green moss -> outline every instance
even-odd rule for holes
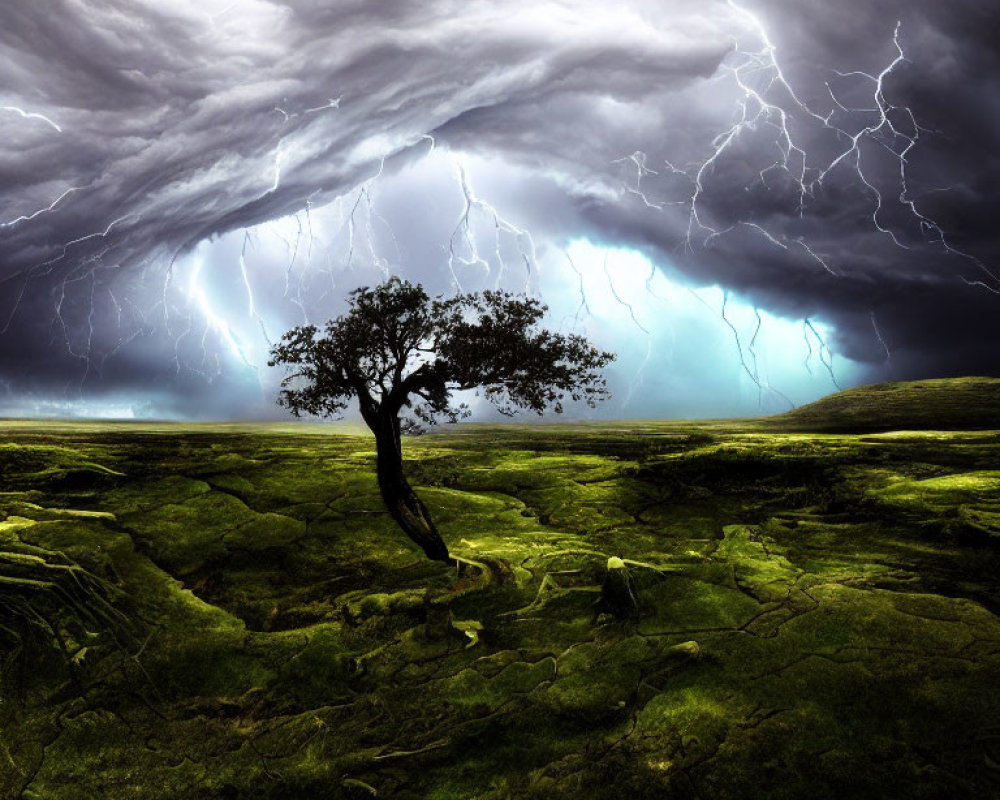
[[[772,423],[775,427],[805,430],[923,430],[1000,429],[1000,379],[976,377],[905,382],[890,382],[854,388],[802,407],[774,419]]]
[[[270,664],[277,673],[267,689],[271,695],[282,699],[282,703],[306,709],[343,702],[350,693],[350,680],[354,666],[353,656],[344,643],[338,626],[325,625],[309,629],[291,651],[286,648],[276,648],[274,655],[278,657]],[[255,640],[255,648],[265,647],[271,650],[275,646],[267,640],[274,635],[261,634]]]
[[[937,511],[971,503],[1000,503],[1000,471],[977,471],[921,480],[898,480],[885,488],[870,492],[871,496],[881,502],[907,509],[919,509],[926,506]]]
[[[239,474],[222,473],[222,474],[207,476],[207,481],[214,489],[230,492],[242,497],[252,495],[255,491],[255,486],[250,480]]]
[[[691,631],[719,629],[737,629],[746,624],[761,612],[760,602],[735,588],[680,576],[668,576],[654,587],[640,594],[640,602],[649,612],[640,622],[640,630],[645,634],[680,633]]]
[[[306,526],[303,522],[286,516],[272,513],[267,513],[259,515],[225,534],[223,540],[227,550],[242,549],[252,551],[263,551],[279,548],[289,548],[305,536]]]
[[[0,495],[0,542],[66,554],[116,585],[144,632],[124,653],[80,660],[80,691],[44,669],[24,705],[0,701],[0,796],[44,797],[347,798],[609,798],[987,797],[995,794],[1000,722],[997,528],[1000,438],[991,433],[812,435],[735,423],[645,423],[458,428],[405,443],[407,468],[455,555],[510,565],[492,585],[475,570],[431,563],[399,532],[380,504],[370,439],[272,428],[139,431],[133,428],[12,432],[4,456],[11,491]],[[638,619],[620,621],[597,612],[610,557],[621,558],[632,574],[640,605]],[[108,466],[102,485],[38,477],[88,467]]]

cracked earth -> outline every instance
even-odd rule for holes
[[[106,426],[78,432],[11,431],[0,451],[0,607],[26,586],[72,602],[70,612],[47,615],[48,636],[0,627],[5,656],[0,711],[0,798],[45,798],[607,798],[1000,797],[1000,484],[998,434],[818,435],[664,423],[629,427],[469,428],[406,441],[407,471],[463,568],[430,563],[394,528],[377,495],[371,442],[360,436],[217,431],[144,432]],[[621,620],[599,610],[602,586],[610,557],[622,558],[635,588],[639,612]],[[88,580],[109,610],[89,614]],[[474,564],[504,565],[485,573]]]

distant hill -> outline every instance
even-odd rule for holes
[[[835,394],[767,420],[767,425],[789,430],[828,431],[931,430],[1000,429],[1000,378],[967,377],[906,382],[889,382],[858,387]]]

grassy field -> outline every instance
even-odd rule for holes
[[[858,387],[835,394],[772,419],[770,424],[813,431],[838,431],[852,432],[900,429],[1000,429],[1000,378],[968,377],[956,379],[936,379],[906,382],[891,382]]]
[[[6,423],[0,446],[0,797],[39,800],[106,798],[706,798],[1000,798],[1000,431],[808,433],[785,421],[458,427],[405,442],[406,468],[456,556],[508,565],[491,574],[429,562],[394,527],[377,496],[371,438],[313,426],[203,426]],[[602,613],[601,590],[611,556],[625,560],[640,607],[632,618]]]

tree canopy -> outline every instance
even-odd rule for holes
[[[360,288],[350,293],[348,312],[326,323],[322,330],[313,324],[290,329],[272,349],[270,365],[288,365],[278,401],[297,416],[303,413],[324,417],[341,415],[353,397],[357,398],[364,421],[374,430],[385,417],[396,417],[404,430],[444,420],[454,421],[468,414],[467,406],[453,402],[454,392],[478,388],[504,415],[520,410],[561,412],[567,400],[582,401],[591,407],[609,395],[601,371],[615,356],[594,348],[582,335],[554,333],[539,326],[548,308],[538,300],[499,291],[460,294],[449,298],[431,298],[422,287],[395,277],[377,286]]]

